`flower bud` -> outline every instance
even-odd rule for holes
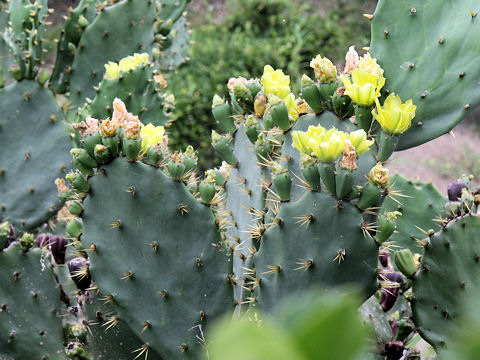
[[[337,72],[336,68],[331,61],[327,57],[323,58],[318,54],[316,57],[312,59],[310,63],[310,67],[314,69],[316,79],[321,83],[331,83],[336,80]]]

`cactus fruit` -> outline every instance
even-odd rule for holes
[[[0,119],[1,123],[0,136],[0,143],[2,147],[0,158],[0,218],[7,218],[16,226],[22,229],[31,230],[47,221],[60,205],[57,196],[57,190],[54,185],[55,179],[64,176],[66,169],[70,167],[71,161],[68,153],[71,145],[64,127],[64,120],[63,115],[51,93],[36,82],[27,80],[17,83],[13,83],[0,90]]]
[[[64,351],[61,314],[66,310],[62,308],[58,287],[48,260],[42,257],[42,251],[36,247],[24,252],[19,243],[13,243],[7,248],[0,252],[0,268],[5,277],[0,284],[0,358],[18,358],[21,354],[22,358],[45,358],[54,359],[61,358]]]
[[[415,296],[412,302],[413,318],[420,334],[437,349],[449,348],[451,336],[459,331],[463,325],[457,320],[461,312],[461,304],[474,294],[479,285],[478,279],[480,252],[480,243],[477,238],[480,225],[480,218],[475,215],[468,215],[454,220],[443,227],[440,231],[430,238],[426,246],[419,272],[413,279],[413,291]]]
[[[404,99],[412,98],[418,109],[410,130],[400,137],[398,151],[419,145],[448,132],[480,103],[480,90],[477,85],[480,74],[480,63],[470,61],[480,55],[480,49],[472,44],[476,44],[476,35],[480,30],[480,22],[478,16],[474,16],[478,10],[478,2],[474,0],[452,3],[445,1],[428,0],[421,3],[411,0],[392,1],[388,0],[380,0],[372,19],[372,36],[370,50],[385,70],[386,85],[385,91],[398,93]]]

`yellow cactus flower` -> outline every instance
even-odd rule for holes
[[[330,60],[326,57],[322,58],[321,55],[317,55],[316,57],[312,59],[310,63],[310,67],[314,69],[315,76],[319,82],[323,83],[330,83],[336,80],[337,72],[336,68]]]
[[[133,56],[135,65],[136,67],[144,65],[148,63],[149,59],[149,55],[146,53],[140,53],[142,54],[135,53]]]
[[[119,61],[119,65],[120,71],[124,72],[132,70],[136,68],[135,58],[132,56],[127,56]]]
[[[113,79],[117,77],[120,71],[119,65],[115,62],[111,62],[111,61],[104,65],[105,69],[104,79]]]
[[[380,91],[385,83],[385,78],[376,76],[378,75],[368,73],[358,68],[352,71],[352,77],[353,83],[347,75],[341,75],[340,78],[346,89],[344,94],[350,97],[354,102],[363,107],[370,107],[375,103],[375,99],[380,96]]]
[[[296,120],[298,119],[300,112],[297,101],[293,93],[289,93],[287,97],[284,98],[284,101],[288,109],[288,112],[291,117]]]
[[[290,77],[284,74],[282,70],[275,70],[269,65],[264,66],[264,71],[261,80],[264,90],[265,94],[272,94],[280,98],[284,98],[291,93],[290,84]]]
[[[309,140],[310,136],[306,132],[300,131],[293,131],[291,137],[292,135],[292,142],[293,140],[292,146],[298,150],[303,154],[310,155],[312,151],[312,150],[309,145]]]
[[[349,133],[349,139],[352,145],[355,147],[357,155],[359,155],[369,151],[371,145],[373,145],[374,141],[375,140],[367,140],[367,136],[366,132],[362,129]]]
[[[376,59],[371,57],[370,53],[366,53],[365,55],[358,60],[358,68],[370,74],[376,75],[379,79],[383,77],[384,71],[377,62],[377,60]]]
[[[399,96],[392,93],[386,99],[382,108],[377,98],[375,99],[377,108],[372,111],[373,116],[380,124],[385,133],[392,134],[401,134],[410,128],[412,120],[415,116],[416,107],[411,99],[402,104],[402,100]]]
[[[156,126],[156,127],[152,124],[148,124],[141,129],[140,134],[142,139],[141,146],[141,152],[144,153],[148,150],[149,147],[154,146],[160,142],[161,142],[165,133],[165,128],[162,126]]]
[[[312,150],[312,155],[316,156],[320,161],[325,162],[332,162],[336,160],[343,151],[345,146],[345,138],[344,133],[335,129],[332,129],[326,132],[321,142],[318,141],[312,137],[309,140],[309,145]]]

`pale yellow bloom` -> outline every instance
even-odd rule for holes
[[[363,154],[364,153],[370,150],[370,146],[374,144],[374,140],[367,140],[367,136],[366,132],[362,129],[349,133],[349,139],[352,145],[355,147],[357,155]]]
[[[310,136],[305,132],[301,131],[293,131],[291,135],[292,137],[292,146],[298,150],[300,151],[300,153],[309,155],[313,152],[309,145],[309,140]]]
[[[379,78],[377,75],[368,73],[358,68],[352,71],[352,77],[353,83],[347,75],[341,75],[340,78],[345,87],[345,95],[349,96],[354,102],[363,107],[370,107],[375,103],[375,99],[380,96],[380,91],[386,82],[384,77]]]
[[[297,102],[293,93],[290,93],[284,100],[286,105],[288,109],[288,112],[291,117],[296,120],[298,119],[300,112]]]
[[[149,123],[141,129],[140,134],[142,139],[141,148],[141,152],[144,153],[148,150],[149,147],[154,146],[161,142],[165,134],[165,130],[163,126],[154,126],[153,124]]]
[[[104,79],[113,79],[117,77],[120,71],[119,65],[115,62],[111,62],[111,61],[104,65],[105,69]]]
[[[415,116],[416,107],[411,99],[407,100],[403,105],[399,96],[392,93],[386,99],[382,108],[377,98],[375,99],[377,108],[372,111],[373,116],[380,124],[385,133],[392,134],[401,134],[410,128],[412,120]]]
[[[123,58],[119,61],[119,65],[120,71],[125,72],[132,70],[136,68],[136,64],[135,59],[133,56],[128,56],[124,58]]]
[[[290,84],[290,77],[284,74],[282,70],[275,70],[269,65],[264,66],[264,71],[261,80],[264,90],[265,94],[272,94],[282,99],[291,93]]]
[[[133,55],[135,66],[138,67],[147,64],[149,60],[149,55],[146,53],[142,53],[140,54],[136,53]]]
[[[331,129],[332,131],[328,130],[322,142],[320,142],[313,138],[309,138],[309,145],[312,149],[312,155],[313,155],[323,162],[332,162],[336,160],[343,151],[345,146],[345,137],[343,133],[338,131],[335,129]]]
[[[336,80],[337,72],[336,68],[331,61],[327,58],[322,58],[321,55],[317,55],[316,57],[312,59],[310,63],[310,67],[314,69],[316,79],[322,83],[330,83]]]
[[[377,60],[376,59],[371,57],[370,53],[366,53],[365,55],[358,60],[358,68],[370,74],[376,75],[379,79],[383,77],[384,71],[377,62]]]

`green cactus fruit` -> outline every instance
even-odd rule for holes
[[[108,148],[106,147],[102,144],[97,144],[95,147],[94,152],[94,156],[97,161],[101,164],[106,164],[108,163],[112,160],[112,156]]]
[[[375,240],[380,244],[388,240],[395,230],[396,226],[397,217],[403,214],[395,210],[395,212],[390,212],[380,213],[377,218],[377,227],[375,235]]]
[[[272,219],[270,227],[263,234],[259,251],[253,257],[255,272],[249,275],[253,287],[256,291],[254,296],[250,296],[259,308],[270,312],[273,306],[294,291],[316,287],[328,289],[345,284],[356,285],[362,292],[363,296],[368,297],[376,290],[376,271],[378,247],[373,239],[365,238],[362,232],[363,217],[361,212],[348,202],[340,202],[330,195],[317,192],[306,192],[302,198],[297,201],[282,204],[278,213],[268,214]]]
[[[383,162],[388,160],[395,150],[396,147],[400,138],[398,135],[385,133],[382,129],[380,129],[375,139],[378,147],[377,156],[378,161]]]
[[[124,137],[122,147],[123,147],[123,151],[129,161],[135,161],[138,157],[140,153],[141,147],[141,140],[139,139],[125,139]]]
[[[339,118],[344,119],[342,118],[347,118],[353,115],[355,110],[353,104],[352,100],[347,96],[343,95],[345,88],[342,87],[337,89],[337,90],[333,96],[332,101],[333,109]]]
[[[157,165],[163,158],[163,154],[161,154],[161,152],[157,150],[153,147],[149,147],[146,154],[146,162],[150,164],[151,165]]]
[[[212,108],[212,113],[215,119],[219,124],[222,129],[223,130],[231,133],[235,131],[236,127],[232,117],[232,113],[231,108],[227,103],[223,103],[223,99],[219,98],[222,100],[222,103],[217,105],[215,103],[215,97],[214,100],[214,104]]]
[[[357,172],[356,168],[353,170],[345,169],[341,167],[337,167],[336,172],[334,179],[335,183],[335,192],[338,199],[342,199],[346,198],[348,194],[352,191],[353,185],[356,178]]]
[[[312,82],[312,83],[304,87],[302,87],[301,91],[302,97],[307,103],[313,111],[317,114],[321,113],[324,109],[321,97],[317,85]]]
[[[155,47],[151,50],[154,55],[156,50],[160,50],[157,58],[156,59],[159,64],[160,69],[170,71],[175,69],[183,63],[188,60],[190,41],[190,29],[189,31],[187,20],[185,16],[182,16],[176,20],[171,30],[166,39],[159,41],[157,40],[159,47]],[[174,11],[184,8],[189,1],[182,0],[181,2],[177,1],[167,0],[178,8]],[[162,16],[163,11],[158,15]],[[183,10],[179,13],[182,14]]]
[[[272,181],[280,201],[289,201],[291,197],[291,190],[292,178],[288,171],[289,170],[282,169],[285,170],[278,173],[273,172],[272,177]]]
[[[102,138],[100,134],[101,133],[94,133],[96,134],[89,135],[82,139],[83,146],[87,152],[90,156],[90,157],[94,158],[96,157],[95,150],[96,145],[101,144],[102,144]]]
[[[382,197],[383,189],[376,184],[371,182],[367,181],[363,187],[361,195],[357,204],[360,210],[364,210],[369,208],[374,207],[379,204]]]
[[[365,108],[358,105],[357,105],[354,110],[356,123],[359,128],[364,130],[368,133],[371,127],[372,123],[373,116],[371,112],[372,112],[372,108]]]
[[[442,221],[446,221],[443,207],[447,203],[447,199],[430,183],[410,180],[400,175],[393,175],[390,180],[390,186],[391,190],[385,199],[379,212],[381,214],[388,212],[398,211],[403,215],[397,218],[396,225],[396,232],[392,234],[388,240],[398,247],[410,249],[414,253],[423,254],[423,248],[422,241],[427,235],[429,229],[436,231],[440,230],[442,225]]]
[[[73,188],[78,191],[81,192],[85,193],[89,191],[89,186],[87,181],[85,177],[81,174],[77,172],[78,173],[73,173],[67,174],[66,178],[71,182]]]
[[[370,51],[385,71],[386,83],[383,90],[398,94],[403,100],[412,99],[417,108],[416,115],[411,128],[400,137],[398,151],[419,145],[448,132],[480,103],[480,90],[477,85],[480,74],[480,64],[471,60],[480,56],[480,50],[475,44],[480,28],[477,0],[469,0],[453,3],[446,1],[427,0],[420,4],[412,0],[389,1],[381,0],[378,4],[372,20],[372,37]],[[415,37],[411,34],[423,34]]]
[[[276,125],[281,129],[285,131],[289,129],[290,127],[290,122],[289,118],[288,109],[285,103],[283,102],[271,106],[270,111],[273,120]]]
[[[129,162],[119,157],[105,167],[105,173],[99,172],[88,180],[93,191],[84,199],[84,230],[80,240],[83,246],[96,249],[89,253],[90,266],[89,272],[105,299],[109,299],[115,313],[144,342],[137,353],[145,349],[151,349],[163,358],[174,359],[197,358],[203,349],[196,337],[199,333],[198,324],[205,330],[210,322],[225,312],[233,309],[233,290],[227,278],[232,268],[215,226],[211,210],[196,200],[182,183],[171,180],[157,168],[138,162]],[[134,188],[134,193],[125,191]]]
[[[328,108],[329,110],[333,110],[332,98],[336,91],[339,85],[336,81],[333,82],[328,84],[326,83],[318,84],[317,86],[319,91],[320,97],[322,100],[322,104],[324,108]]]
[[[186,172],[185,167],[185,163],[184,165],[183,161],[179,160],[180,161],[169,161],[167,165],[168,172],[171,177],[175,180],[179,181],[182,180]]]
[[[329,163],[325,162],[319,162],[317,166],[320,177],[327,190],[331,193],[334,194],[336,193],[336,175],[335,177],[336,169],[334,161]]]
[[[24,252],[18,243],[13,243],[7,248],[0,252],[0,271],[5,275],[0,284],[0,344],[0,357],[5,359],[24,358],[35,359],[39,358],[52,359],[63,358],[64,350],[61,315],[67,310],[61,306],[60,292],[50,265],[47,259],[42,258],[42,250],[37,248]]]
[[[74,161],[74,162],[78,162],[80,164],[85,168],[90,169],[97,168],[98,164],[95,159],[91,157],[85,149],[75,148],[69,151],[73,155]]]
[[[114,157],[118,155],[119,154],[121,141],[118,135],[113,135],[115,136],[107,137],[102,137],[102,144],[109,149],[111,156]]]
[[[215,150],[222,159],[224,161],[231,165],[235,166],[238,162],[232,150],[232,140],[227,137],[223,137],[214,132],[212,134],[212,144]]]
[[[432,236],[423,256],[419,271],[413,280],[413,292],[415,296],[412,302],[413,319],[419,333],[438,350],[450,348],[451,338],[463,328],[465,322],[459,321],[459,317],[462,313],[462,305],[467,299],[475,297],[479,287],[480,255],[480,244],[478,234],[480,227],[480,217],[473,215],[468,215],[452,221],[439,232]]]
[[[316,163],[311,163],[313,164],[303,165],[301,169],[301,170],[303,177],[308,185],[310,186],[312,190],[317,191],[321,191],[320,176],[318,171],[318,167]]]
[[[402,273],[404,275],[409,278],[413,277],[417,270],[415,263],[414,258],[410,250],[411,249],[404,249],[395,251],[394,256],[395,263],[397,267]]]
[[[215,185],[213,184],[207,183],[202,181],[199,185],[199,191],[201,200],[206,204],[210,204],[216,193]]]
[[[67,224],[66,228],[67,234],[73,238],[77,238],[82,234],[83,230],[83,223],[81,219],[82,218],[75,218]]]
[[[73,215],[78,216],[80,216],[83,211],[83,207],[81,203],[78,201],[72,201],[70,204],[69,208],[69,212]]]
[[[71,162],[69,152],[71,144],[66,131],[62,113],[50,91],[42,87],[35,81],[25,80],[19,83],[14,83],[0,89],[0,192],[0,218],[7,218],[16,226],[26,230],[31,230],[47,221],[60,204],[57,195],[57,189],[53,185],[56,178],[63,177]]]

